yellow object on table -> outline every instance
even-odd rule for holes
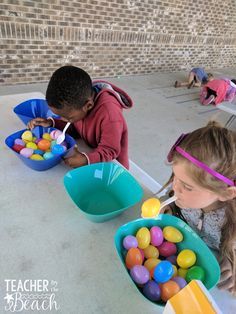
[[[164,309],[163,314],[218,314],[222,314],[221,310],[220,310],[210,294],[201,281],[197,280],[192,280],[189,284],[182,289],[168,301]]]

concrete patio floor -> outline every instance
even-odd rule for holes
[[[0,86],[0,108],[1,112],[2,139],[1,152],[5,154],[1,165],[2,171],[0,183],[0,189],[6,192],[1,194],[0,203],[1,217],[0,221],[1,239],[0,249],[2,253],[0,258],[1,276],[2,283],[6,279],[53,279],[58,285],[57,299],[61,307],[61,311],[50,311],[46,313],[79,314],[104,314],[117,314],[122,312],[126,314],[161,313],[161,308],[157,307],[137,293],[124,271],[114,249],[113,238],[115,231],[120,225],[139,217],[139,207],[135,208],[133,212],[126,212],[118,218],[103,224],[93,224],[85,218],[65,195],[62,184],[61,179],[68,169],[58,166],[50,171],[50,177],[47,171],[39,173],[26,169],[19,161],[4,145],[3,140],[9,134],[23,128],[21,123],[14,115],[9,108],[15,106],[14,101],[5,109],[1,96],[10,95],[14,98],[14,94],[19,94],[31,92],[45,93],[47,83],[11,86]],[[129,128],[130,159],[162,185],[170,176],[170,168],[165,165],[165,157],[171,145],[180,134],[205,125],[209,119],[215,118],[224,124],[230,115],[212,106],[202,107],[199,102],[199,88],[188,89],[184,88],[174,89],[173,84],[176,79],[183,80],[187,75],[186,71],[176,73],[158,73],[150,75],[110,78],[105,79],[125,89],[134,100],[134,109],[124,111]],[[236,312],[236,300],[228,294],[213,288],[212,295],[224,314],[232,314]],[[212,69],[213,74],[218,77],[226,76],[231,78],[235,77],[236,69]],[[0,309],[2,309],[3,298],[6,294],[3,286],[1,293]],[[47,187],[46,193],[42,186],[36,184],[44,182]],[[98,254],[94,260],[93,251]],[[235,121],[230,127],[236,128]],[[32,196],[32,185],[35,190]],[[36,196],[40,202],[36,204]],[[111,273],[115,267],[116,273]],[[145,196],[151,193],[146,191]],[[101,242],[101,248],[97,247]]]

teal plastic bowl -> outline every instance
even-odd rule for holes
[[[73,201],[89,220],[96,222],[103,222],[111,219],[117,216],[140,201],[143,195],[143,189],[133,176],[124,168],[122,166],[112,162],[104,162],[100,163],[97,163],[82,167],[69,171],[64,178],[64,185],[66,190]]]
[[[218,263],[214,255],[208,247],[194,231],[183,221],[177,217],[166,214],[160,214],[157,219],[138,219],[121,226],[117,231],[115,235],[115,246],[118,254],[126,270],[129,277],[138,291],[147,299],[132,280],[125,265],[125,259],[126,251],[123,247],[122,243],[125,236],[130,235],[135,235],[138,230],[142,227],[146,227],[150,229],[151,227],[156,226],[163,228],[166,226],[172,226],[177,228],[183,235],[183,241],[177,244],[178,252],[184,249],[188,249],[193,250],[196,254],[197,258],[196,265],[203,267],[205,271],[206,276],[205,277],[204,284],[208,290],[216,286],[220,278],[220,268]],[[152,302],[155,304],[162,306],[165,304],[161,302],[160,303]]]

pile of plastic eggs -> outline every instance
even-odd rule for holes
[[[177,243],[183,242],[183,234],[176,228],[171,226],[167,226],[162,229],[158,226],[154,226],[149,229],[147,227],[143,227],[138,230],[135,235],[127,235],[123,240],[123,246],[125,250],[124,257],[125,264],[132,279],[144,295],[150,300],[154,302],[167,302],[170,298],[176,294],[192,280],[194,279],[201,280],[204,284],[205,273],[204,269],[197,265],[197,257],[194,251],[188,249],[178,250]]]
[[[56,155],[62,155],[67,149],[67,145],[65,141],[60,145],[56,143],[56,139],[63,133],[59,130],[54,130],[49,133],[44,133],[41,138],[36,138],[31,131],[27,130],[22,133],[21,138],[15,139],[12,149],[16,152],[25,157],[34,160],[46,160],[52,158]]]

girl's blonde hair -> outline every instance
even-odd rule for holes
[[[179,145],[180,147],[194,157],[219,173],[232,180],[236,180],[236,133],[220,126],[221,125],[214,121],[210,121],[205,127],[198,129],[187,135]],[[223,202],[221,206],[225,208],[225,220],[221,232],[221,243],[220,245],[221,255],[225,256],[234,264],[236,263],[234,255],[234,243],[236,239],[236,198]],[[200,186],[223,196],[225,196],[227,192],[227,185],[202,169],[193,164],[176,151],[173,152],[173,162],[185,162],[188,166],[188,172],[192,179]],[[173,180],[173,174],[171,177],[165,186]]]

